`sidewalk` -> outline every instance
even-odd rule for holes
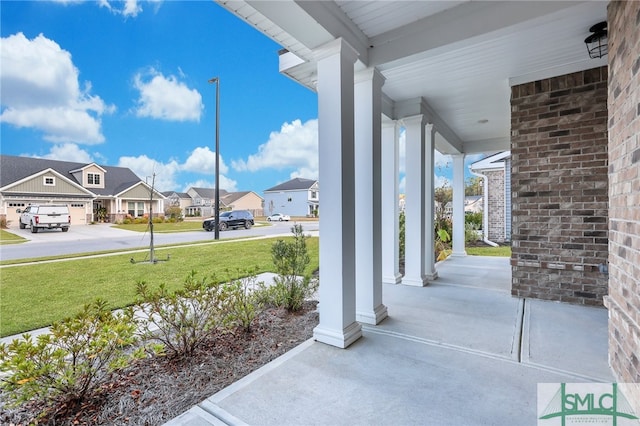
[[[446,260],[438,265],[439,279],[424,288],[384,285],[383,299],[390,316],[378,326],[363,326],[363,337],[347,349],[340,349],[310,340],[241,380],[217,393],[171,421],[167,425],[251,424],[258,425],[425,425],[535,425],[537,421],[537,383],[615,381],[607,364],[607,313],[606,309],[513,298],[510,294],[510,273],[509,258],[468,257]]]

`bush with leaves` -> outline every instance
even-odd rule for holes
[[[134,308],[136,312],[137,322],[143,338],[160,343],[169,356],[173,357],[193,354],[196,348],[211,337],[224,325],[228,308],[228,301],[222,284],[213,277],[196,278],[197,272],[193,271],[186,277],[182,289],[171,293],[163,283],[156,289],[151,289],[146,282],[137,282],[136,292],[138,299]]]
[[[247,332],[251,331],[251,326],[254,320],[261,310],[263,306],[261,294],[265,286],[263,282],[256,282],[258,281],[254,270],[246,271],[246,275],[236,279],[231,280],[223,286],[224,297],[227,308],[226,316],[225,320],[227,325],[232,325],[239,326]]]
[[[82,311],[73,317],[67,318],[52,325],[49,333],[40,335],[35,339],[27,333],[20,339],[15,339],[9,344],[0,344],[0,370],[8,374],[2,379],[1,386],[15,405],[29,401],[44,404],[43,416],[50,409],[56,406],[72,409],[99,392],[101,386],[110,380],[113,373],[129,365],[133,360],[144,356],[143,349],[131,350],[131,345],[136,344],[135,325],[131,317],[126,313],[114,313],[107,309],[106,302],[98,300],[93,303],[86,305]]]
[[[306,244],[307,236],[304,236],[302,225],[296,224],[290,229],[294,235],[291,241],[278,240],[273,244],[271,250],[272,258],[277,275],[274,279],[274,284],[265,293],[269,302],[277,306],[285,308],[289,311],[297,311],[301,309],[305,299],[311,296],[317,289],[318,285],[317,280],[312,278],[310,274],[306,274],[305,271],[310,262]]]

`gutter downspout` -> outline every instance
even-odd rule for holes
[[[488,216],[488,180],[487,176],[473,171],[470,166],[469,172],[474,175],[483,179],[483,242],[493,247],[498,247],[498,244],[489,240],[488,237],[488,229],[489,225]]]

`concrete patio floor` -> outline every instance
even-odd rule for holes
[[[453,258],[438,264],[439,278],[424,288],[398,285],[384,285],[383,302],[388,307],[389,317],[377,326],[363,326],[363,337],[347,349],[340,349],[310,340],[239,381],[212,396],[166,424],[196,426],[214,424],[297,425],[537,425],[537,383],[614,382],[607,360],[607,311],[603,308],[579,306],[536,300],[514,298],[510,294],[510,259],[468,256],[463,258]]]

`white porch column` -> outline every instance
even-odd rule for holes
[[[435,232],[434,228],[435,224],[434,215],[435,217],[434,204],[434,189],[435,135],[436,132],[433,124],[426,124],[425,146],[424,161],[425,202],[424,229],[425,233],[424,238],[425,246],[424,251],[425,255],[424,259],[425,265],[425,280],[435,280],[438,276],[435,266],[435,250],[434,246],[435,240]]]
[[[382,144],[381,177],[382,181],[381,188],[382,197],[381,201],[382,205],[382,282],[388,284],[397,284],[401,282],[401,275],[399,271],[399,127],[396,121],[382,120]]]
[[[358,74],[355,83],[355,195],[356,269],[356,321],[375,325],[388,316],[387,309],[382,303],[382,245],[381,196],[381,113],[383,76],[375,69],[369,69]]]
[[[320,323],[314,330],[314,338],[318,341],[342,348],[346,347],[362,336],[361,325],[355,321],[355,230],[353,225],[355,221],[354,128],[354,64],[357,58],[356,51],[342,39],[337,39],[315,50],[318,75],[317,91],[318,95],[319,177],[322,187],[322,206],[320,240],[320,275],[319,298]]]
[[[406,285],[423,286],[427,284],[425,273],[425,181],[425,168],[423,163],[425,156],[425,119],[422,114],[403,119],[405,127],[406,147],[406,169],[405,178],[406,182],[405,197],[405,273],[401,283]]]
[[[466,256],[465,243],[465,213],[464,208],[465,190],[464,167],[464,154],[452,155],[453,163],[453,198],[452,202],[453,206],[453,232],[452,241],[453,243],[452,256]]]

